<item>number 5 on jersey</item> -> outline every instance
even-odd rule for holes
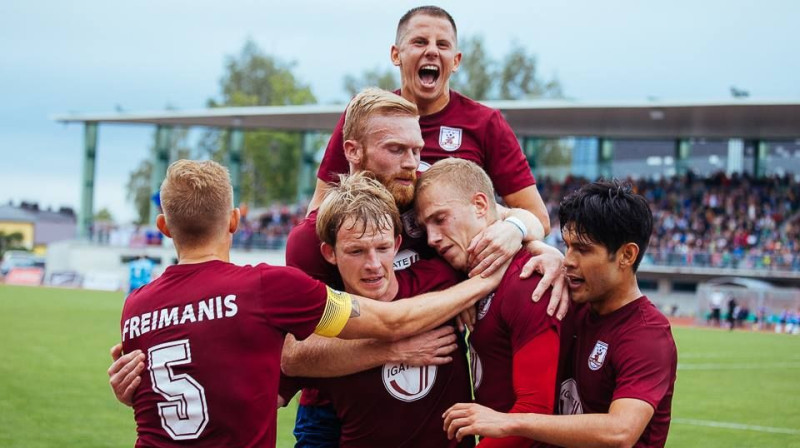
[[[161,344],[151,347],[148,351],[148,361],[153,389],[168,401],[157,404],[162,426],[173,440],[188,440],[198,438],[209,421],[207,404],[204,389],[196,380],[187,374],[176,374],[172,369],[177,366],[192,362],[189,339],[185,339]]]

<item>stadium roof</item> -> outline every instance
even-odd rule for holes
[[[75,222],[76,218],[71,209],[54,210],[41,210],[37,208],[31,208],[19,207],[11,205],[0,205],[0,221],[9,222]]]
[[[765,101],[753,99],[737,99],[717,102],[674,102],[658,101],[593,103],[568,100],[491,101],[484,102],[487,106],[501,110],[516,133],[521,136],[553,137],[570,136],[590,136],[610,138],[720,138],[787,139],[800,138],[800,101]],[[189,111],[174,111],[98,114],[72,114],[55,116],[55,120],[63,123],[82,122],[178,126],[237,127],[245,129],[306,130],[332,131],[345,105],[303,105],[299,106],[282,106],[218,108]]]

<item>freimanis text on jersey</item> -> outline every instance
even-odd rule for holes
[[[234,317],[238,311],[235,295],[226,295],[224,299],[220,296],[185,305],[162,309],[144,313],[125,320],[122,333],[123,341],[135,338],[151,331],[174,325],[180,325],[208,320]]]

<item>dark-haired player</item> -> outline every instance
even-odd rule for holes
[[[677,362],[677,352],[668,321],[639,290],[635,273],[649,242],[653,219],[648,203],[644,198],[631,192],[630,187],[614,182],[596,182],[585,186],[561,201],[559,216],[567,251],[565,261],[566,273],[572,298],[578,305],[575,309],[574,332],[563,329],[562,348],[568,354],[559,396],[559,415],[504,414],[473,404],[458,404],[446,412],[445,426],[450,436],[458,438],[474,434],[492,437],[516,435],[561,446],[617,446],[664,447],[668,434]]]

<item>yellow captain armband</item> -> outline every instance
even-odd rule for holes
[[[327,292],[327,300],[323,314],[315,329],[314,333],[321,336],[328,337],[336,337],[342,330],[351,316],[351,312],[353,306],[351,297],[348,293],[339,291],[326,286]]]

